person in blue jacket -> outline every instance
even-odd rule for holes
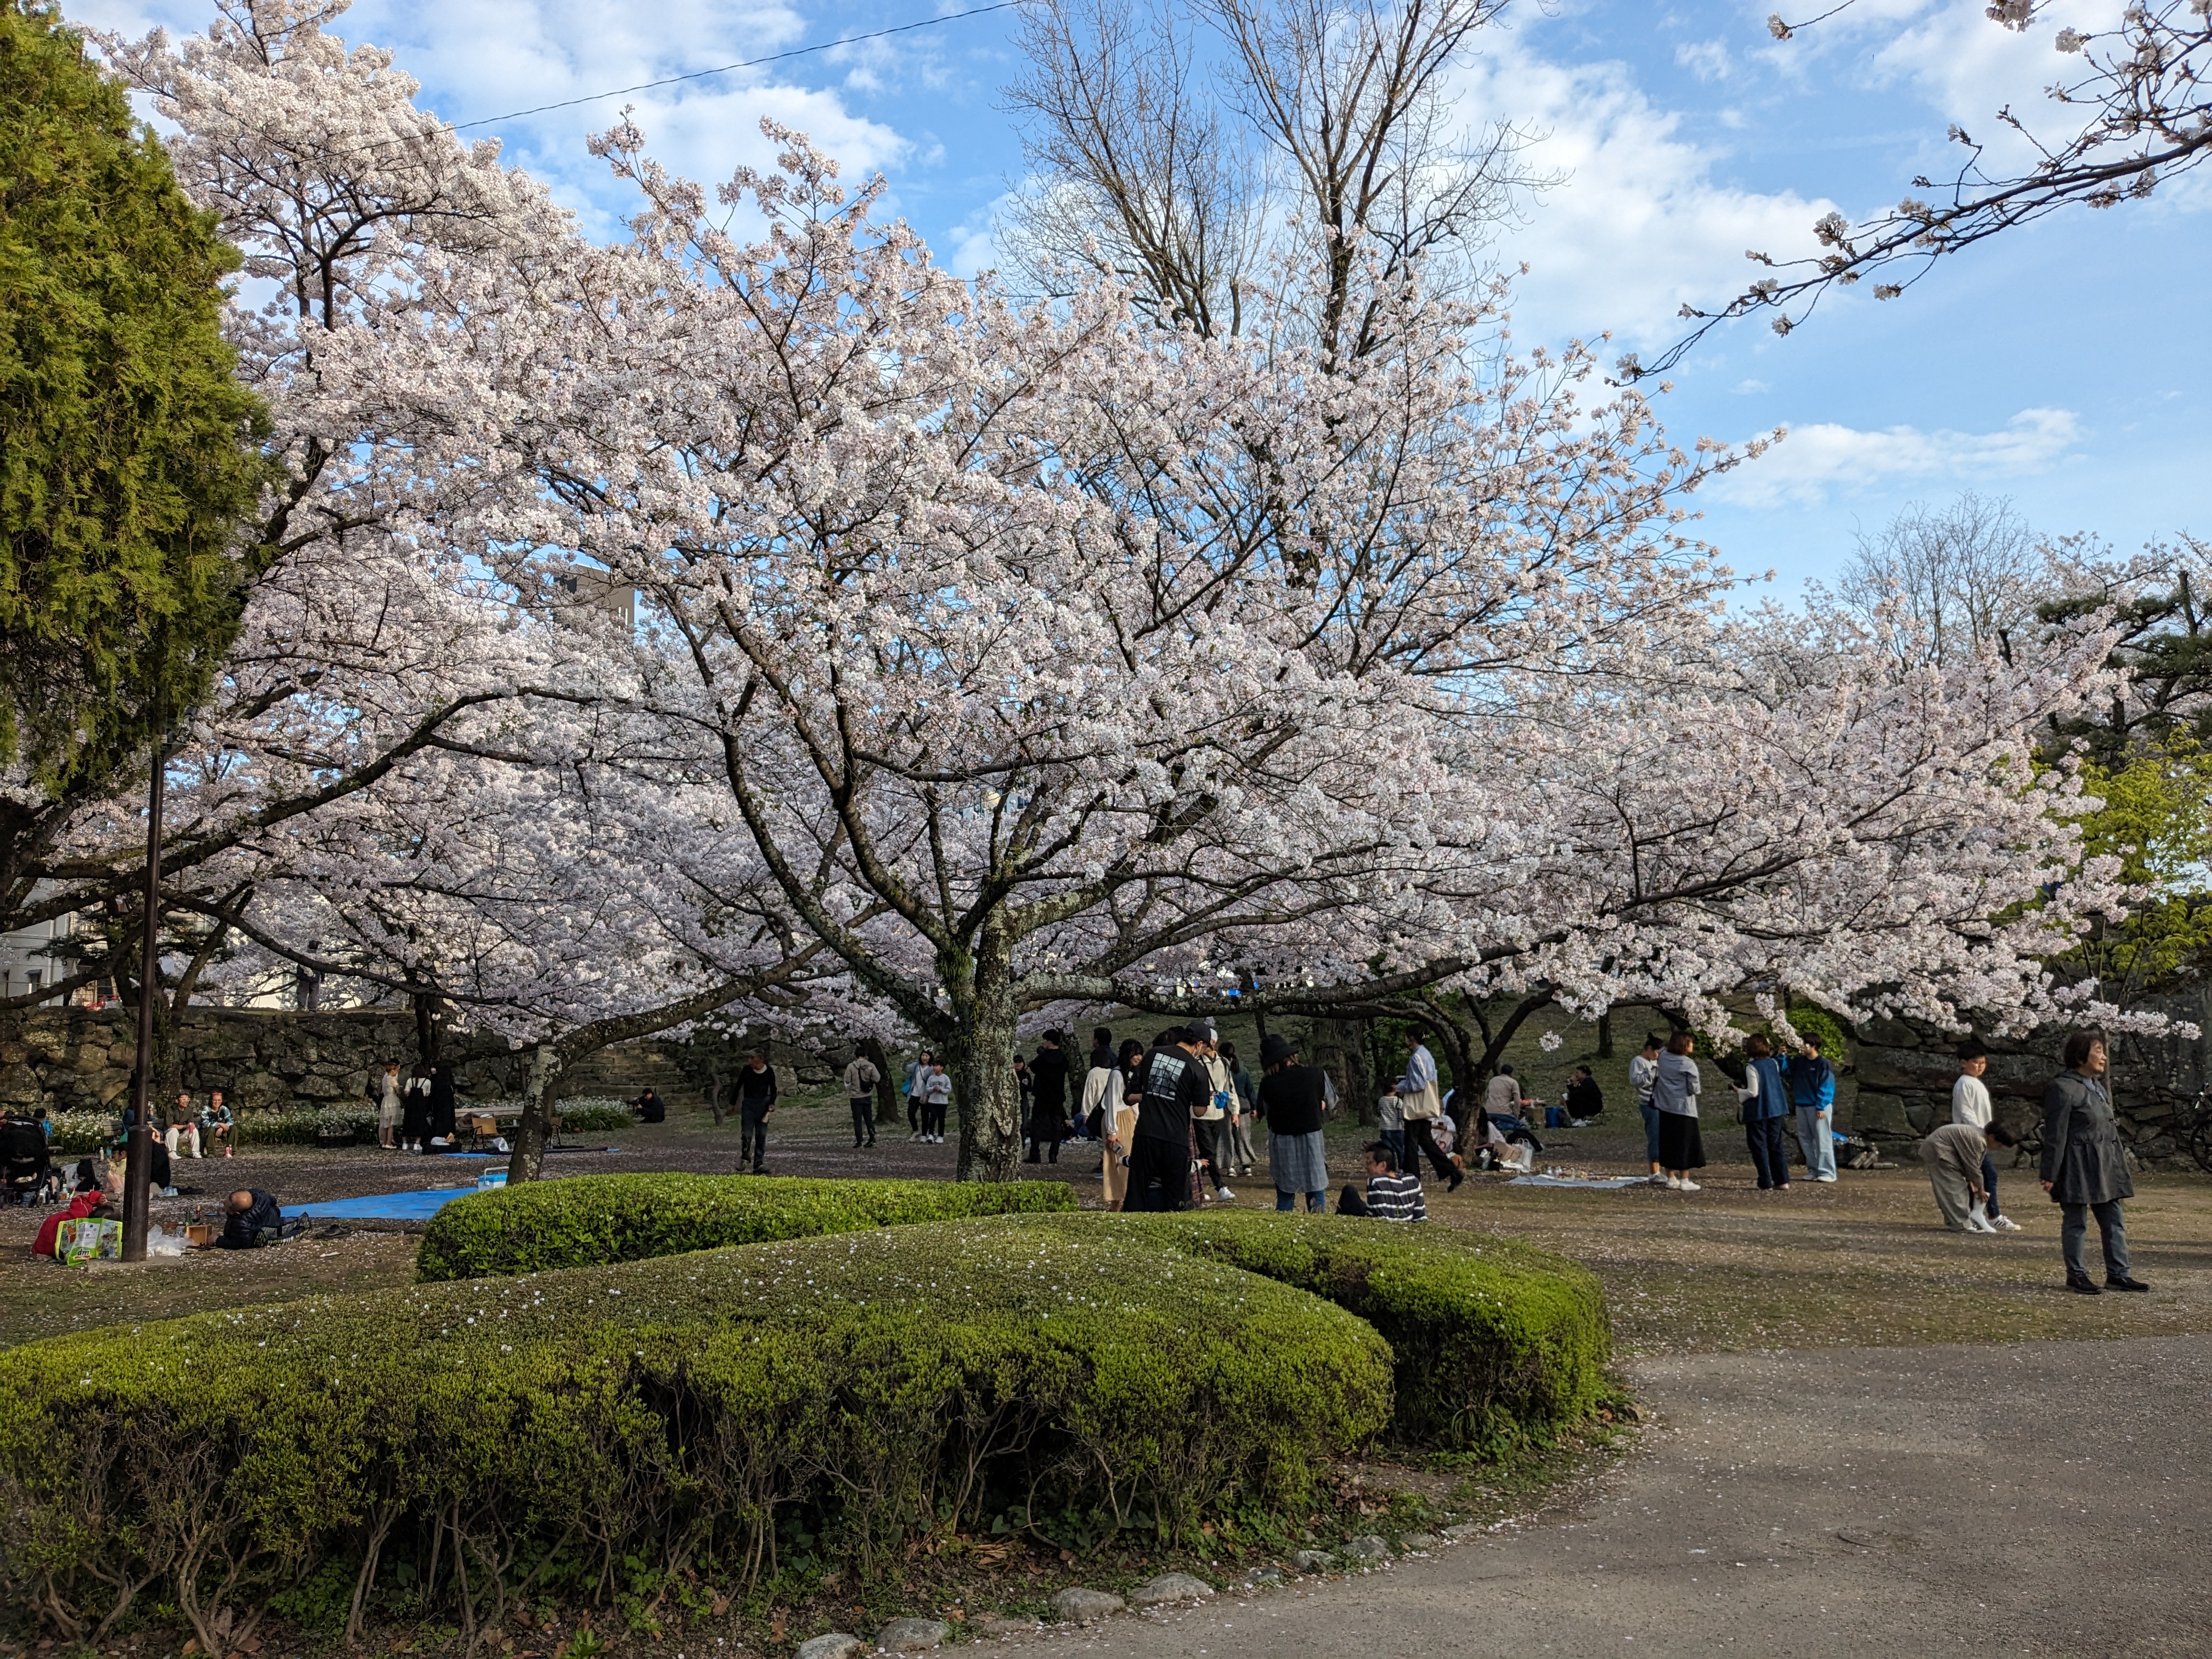
[[[1789,1061],[1789,1085],[1796,1112],[1797,1132],[1811,1179],[1832,1184],[1838,1178],[1831,1125],[1836,1079],[1832,1064],[1822,1055],[1819,1038],[1808,1036],[1802,1039],[1802,1052]]]

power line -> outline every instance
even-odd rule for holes
[[[769,64],[852,45],[1016,8],[1026,0],[997,0],[997,3],[801,47],[702,70],[665,77],[617,89],[560,100],[455,125],[447,130],[455,132],[574,106],[625,94],[722,75],[741,70]]]

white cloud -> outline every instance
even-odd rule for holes
[[[1703,81],[1726,79],[1731,70],[1732,64],[1726,43],[1721,40],[1716,40],[1677,45],[1674,54],[1674,62]]]
[[[1984,480],[2039,472],[2061,459],[2083,434],[2075,412],[2054,407],[2022,410],[1994,432],[1926,431],[1906,424],[1867,431],[1833,422],[1816,422],[1791,428],[1788,439],[1760,459],[1726,475],[1710,487],[1711,495],[1733,506],[1759,508],[1790,504],[1820,505],[1832,494],[1848,494],[1898,482],[1951,480],[1970,488]]]
[[[1503,238],[1502,252],[1531,266],[1516,296],[1517,331],[1549,340],[1611,331],[1618,343],[1643,349],[1677,338],[1684,303],[1708,309],[1741,292],[1752,275],[1744,253],[1753,248],[1783,259],[1814,250],[1812,227],[1833,204],[1789,191],[1762,193],[1718,181],[1714,173],[1726,155],[1684,136],[1682,115],[1655,106],[1623,63],[1561,64],[1534,55],[1525,33],[1506,36],[1464,71],[1465,108],[1478,119],[1510,120],[1541,135],[1526,159],[1535,171],[1566,174],[1565,182],[1540,196],[1525,224]]]

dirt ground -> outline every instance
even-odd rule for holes
[[[2154,1297],[2080,1298],[2062,1291],[2055,1213],[2026,1168],[2001,1173],[1999,1192],[2025,1231],[1995,1238],[1943,1232],[1919,1167],[1846,1174],[1834,1187],[1797,1182],[1787,1194],[1760,1194],[1735,1127],[1714,1127],[1702,1193],[1522,1188],[1495,1176],[1473,1176],[1456,1195],[1428,1188],[1436,1220],[1521,1238],[1586,1262],[1605,1280],[1623,1359],[1766,1349],[2120,1337],[2212,1332],[2212,1177],[2142,1176],[2127,1217],[2139,1274],[2159,1285]],[[412,1274],[413,1237],[360,1230],[252,1253],[196,1252],[179,1259],[66,1269],[27,1254],[39,1212],[0,1211],[0,1346],[69,1329],[403,1281]],[[264,1186],[290,1207],[325,1200],[473,1180],[481,1164],[447,1163],[358,1147],[334,1152],[282,1147],[177,1166],[181,1198],[156,1203],[155,1220],[177,1224],[237,1186]],[[911,1144],[903,1126],[884,1126],[873,1151],[854,1152],[842,1106],[792,1107],[772,1119],[769,1168],[781,1175],[951,1176],[957,1148]],[[735,1170],[737,1130],[698,1115],[580,1139],[620,1150],[560,1153],[550,1161],[561,1172]],[[1550,1134],[1542,1162],[1598,1174],[1633,1172],[1641,1159],[1640,1129],[1635,1137],[1591,1130]],[[1055,1164],[1024,1166],[1025,1176],[1069,1181],[1085,1201],[1097,1202],[1098,1152],[1075,1142]],[[1352,1176],[1358,1130],[1345,1125],[1333,1133],[1332,1167],[1340,1184]],[[1272,1206],[1264,1164],[1255,1180],[1237,1183],[1236,1207]]]

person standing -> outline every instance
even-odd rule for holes
[[[402,1119],[402,1087],[398,1060],[386,1062],[381,1078],[373,1078],[367,1091],[367,1098],[377,1114],[380,1144],[387,1150],[397,1149],[396,1139]]]
[[[1690,1178],[1690,1170],[1705,1166],[1698,1108],[1702,1078],[1692,1059],[1695,1042],[1689,1032],[1676,1032],[1669,1038],[1657,1064],[1653,1100],[1660,1118],[1660,1158],[1667,1188],[1681,1191],[1701,1191],[1700,1185]]]
[[[1759,1190],[1788,1191],[1790,1182],[1786,1127],[1791,1108],[1781,1064],[1765,1036],[1753,1035],[1746,1042],[1746,1082],[1737,1091],[1747,1141],[1757,1174]]]
[[[1464,1174],[1437,1148],[1433,1133],[1433,1122],[1443,1115],[1437,1067],[1425,1042],[1425,1030],[1416,1025],[1410,1032],[1412,1045],[1405,1073],[1396,1087],[1404,1122],[1405,1159],[1401,1171],[1418,1178],[1419,1158],[1425,1154],[1436,1176],[1447,1182],[1447,1191],[1455,1191],[1464,1180]]]
[[[1803,1037],[1801,1053],[1790,1060],[1788,1079],[1796,1113],[1797,1133],[1811,1180],[1831,1184],[1838,1179],[1830,1121],[1835,1094],[1835,1078],[1832,1066],[1823,1055],[1818,1037]]]
[[[857,1053],[843,1072],[843,1081],[851,1115],[855,1150],[874,1146],[874,1093],[882,1075],[866,1055]]]
[[[911,1141],[921,1141],[924,1137],[921,1129],[921,1117],[925,1103],[925,1082],[934,1064],[933,1052],[925,1048],[908,1069],[902,1085],[902,1091],[907,1099]]]
[[[1969,1038],[1957,1048],[1961,1071],[1953,1090],[1953,1123],[1986,1129],[1994,1121],[1994,1109],[1985,1085],[1981,1081],[1988,1068],[1988,1050],[1978,1040]],[[2019,1231],[2019,1224],[2001,1212],[1997,1191],[1996,1170],[1992,1152],[1984,1149],[1980,1185],[1984,1211],[1993,1231]],[[2008,1139],[1997,1144],[2009,1146],[2014,1140]]]
[[[1133,1081],[1138,1116],[1131,1144],[1127,1208],[1142,1212],[1177,1212],[1189,1207],[1191,1126],[1194,1115],[1205,1108],[1211,1091],[1200,1055],[1205,1034],[1192,1026],[1162,1031]]]
[[[1235,1109],[1235,1097],[1226,1064],[1219,1058],[1217,1030],[1210,1018],[1194,1022],[1190,1029],[1200,1036],[1200,1060],[1207,1077],[1207,1095],[1203,1108],[1194,1118],[1194,1151],[1205,1172],[1206,1186],[1212,1197],[1224,1202],[1233,1199],[1233,1192],[1226,1186],[1231,1122]]]
[[[946,1068],[933,1057],[930,1062],[929,1071],[922,1084],[921,1139],[926,1143],[943,1145],[947,1118],[953,1094],[952,1081]]]
[[[428,1134],[425,1152],[441,1153],[452,1146],[455,1134],[459,1101],[456,1077],[451,1066],[442,1060],[433,1066],[429,1094]]]
[[[1055,1163],[1066,1131],[1066,1087],[1071,1072],[1060,1031],[1050,1029],[1042,1035],[1037,1053],[1029,1066],[1033,1092],[1030,1145],[1026,1161],[1034,1164],[1049,1147],[1048,1162]]]
[[[1094,1049],[1080,1090],[1079,1108],[1085,1121],[1097,1125],[1094,1136],[1102,1145],[1101,1175],[1108,1209],[1120,1210],[1127,1194],[1127,1159],[1135,1110],[1126,1103],[1127,1079],[1110,1050]]]
[[[737,1084],[741,1121],[740,1170],[750,1161],[750,1173],[765,1175],[765,1125],[780,1096],[776,1071],[766,1063],[763,1052],[757,1048],[749,1051],[745,1066],[738,1072]]]
[[[1256,1168],[1256,1154],[1250,1132],[1256,1100],[1257,1086],[1249,1070],[1242,1066],[1234,1042],[1218,1043],[1218,1054],[1228,1073],[1235,1098],[1231,1121],[1230,1161],[1243,1178],[1251,1178]]]
[[[1280,1033],[1271,1033],[1262,1042],[1261,1054],[1264,1073],[1258,1089],[1258,1109],[1269,1131],[1268,1154],[1278,1212],[1291,1212],[1303,1194],[1309,1213],[1325,1212],[1328,1180],[1323,1123],[1328,1105],[1328,1081],[1322,1068],[1298,1064],[1297,1048]]]
[[[2013,1137],[1998,1125],[1953,1122],[1938,1127],[1922,1140],[1919,1151],[1929,1175],[1940,1215],[1948,1231],[1996,1232],[1979,1208],[1986,1195],[1980,1181],[1991,1146],[2013,1145]]]
[[[1660,1117],[1653,1101],[1659,1057],[1663,1048],[1663,1041],[1655,1034],[1648,1034],[1638,1054],[1632,1057],[1629,1066],[1630,1081],[1645,1130],[1645,1151],[1651,1182],[1662,1185],[1666,1177],[1660,1161],[1659,1133]]]
[[[2069,1036],[2061,1056],[2065,1070],[2045,1088],[2040,1175],[2042,1187],[2063,1207],[2062,1246],[2069,1289],[2082,1295],[2101,1293],[2087,1271],[2083,1249],[2088,1217],[2094,1213],[2099,1228],[2106,1271],[2105,1288],[2124,1291],[2143,1291],[2149,1287],[2132,1277],[2122,1212],[2123,1200],[2135,1195],[2105,1081],[2108,1063],[2106,1042],[2101,1030],[2079,1030]]]
[[[427,1145],[431,1085],[431,1068],[419,1061],[411,1072],[403,1091],[402,1117],[399,1139],[402,1151],[420,1153]]]
[[[1406,1152],[1403,1097],[1395,1086],[1379,1097],[1376,1103],[1377,1139],[1393,1154],[1393,1172],[1403,1170]],[[1345,1212],[1340,1203],[1339,1213]]]

